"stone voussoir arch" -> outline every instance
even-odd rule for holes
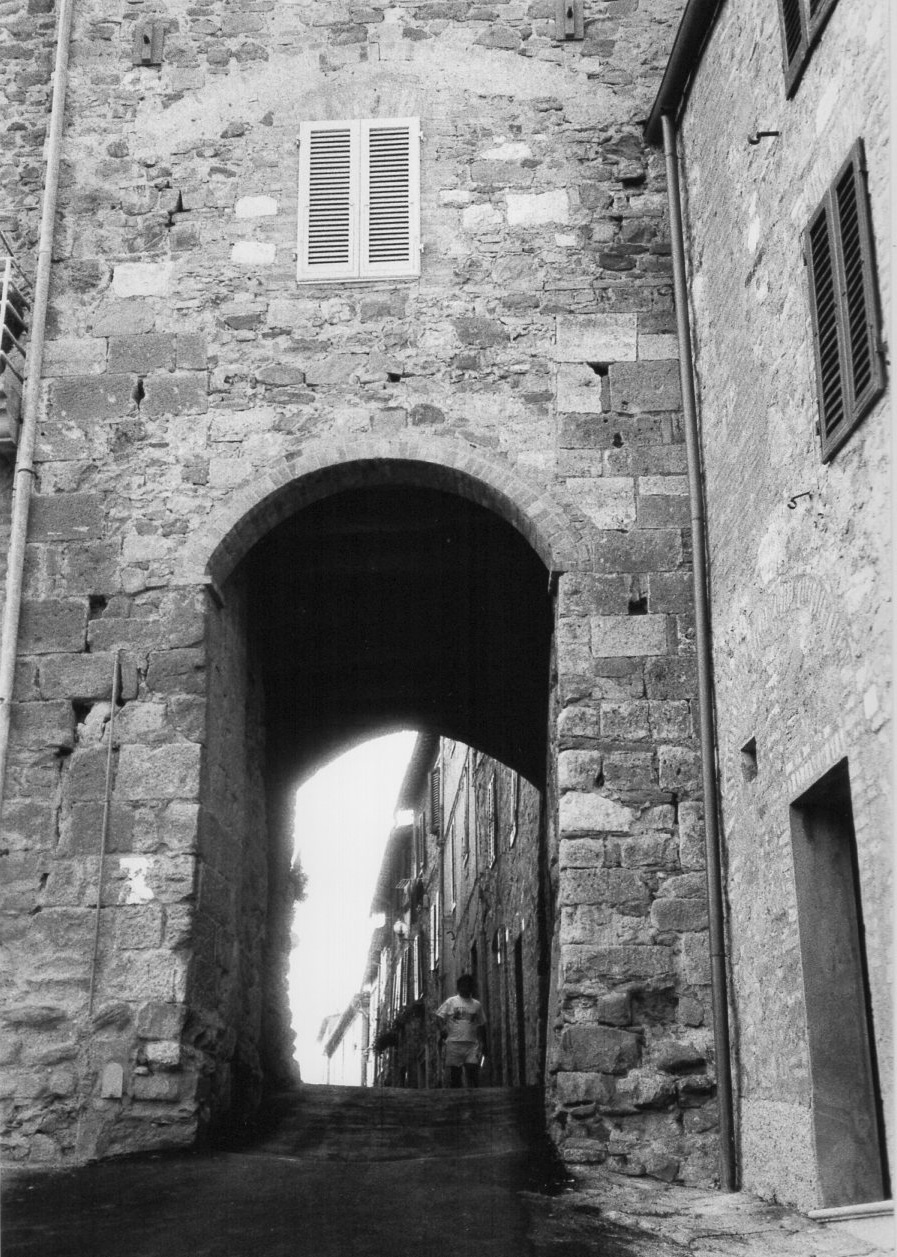
[[[375,484],[406,483],[451,491],[495,512],[522,533],[551,573],[590,570],[601,535],[592,521],[556,486],[547,487],[514,466],[500,454],[454,440],[428,436],[407,435],[389,438],[324,439],[307,444],[299,454],[274,460],[263,475],[253,474],[194,532],[180,559],[178,584],[223,583],[256,542],[297,510],[341,490]]]

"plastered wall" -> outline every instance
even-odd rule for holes
[[[690,258],[690,287],[704,449],[727,888],[730,908],[733,1032],[736,1038],[739,1140],[745,1187],[808,1207],[819,1203],[789,806],[839,760],[848,758],[876,1039],[886,1113],[892,1093],[890,947],[891,861],[888,793],[890,741],[889,399],[884,396],[829,464],[823,465],[816,432],[817,404],[801,232],[859,136],[865,139],[880,300],[887,311],[890,299],[886,236],[888,209],[886,6],[873,0],[836,7],[793,98],[785,100],[777,6],[771,0],[735,0],[723,6],[681,122],[681,153]],[[756,777],[743,770],[741,750],[753,738],[756,744]],[[748,144],[758,129],[781,134]]]

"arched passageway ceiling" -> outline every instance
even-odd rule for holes
[[[438,489],[383,483],[334,493],[291,515],[258,542],[241,565],[249,584],[251,636],[264,676],[270,761],[300,777],[348,744],[393,728],[414,728],[441,733],[477,746],[540,784],[545,770],[551,619],[547,568],[515,528],[481,505]]]

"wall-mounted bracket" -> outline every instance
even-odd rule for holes
[[[571,40],[583,40],[584,34],[583,0],[556,0],[555,27],[555,39],[560,42]]]
[[[134,65],[141,66],[152,66],[161,65],[162,61],[165,29],[163,21],[150,19],[139,23],[135,29],[132,60]]]

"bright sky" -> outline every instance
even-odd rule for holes
[[[295,823],[296,849],[308,879],[308,896],[295,910],[290,976],[290,997],[296,1036],[296,1053],[303,1082],[324,1082],[324,1059],[316,1037],[324,1016],[342,1012],[360,987],[372,931],[369,910],[387,838],[392,828],[398,793],[413,750],[416,733],[404,732],[375,739],[351,750],[322,769],[298,791]]]

